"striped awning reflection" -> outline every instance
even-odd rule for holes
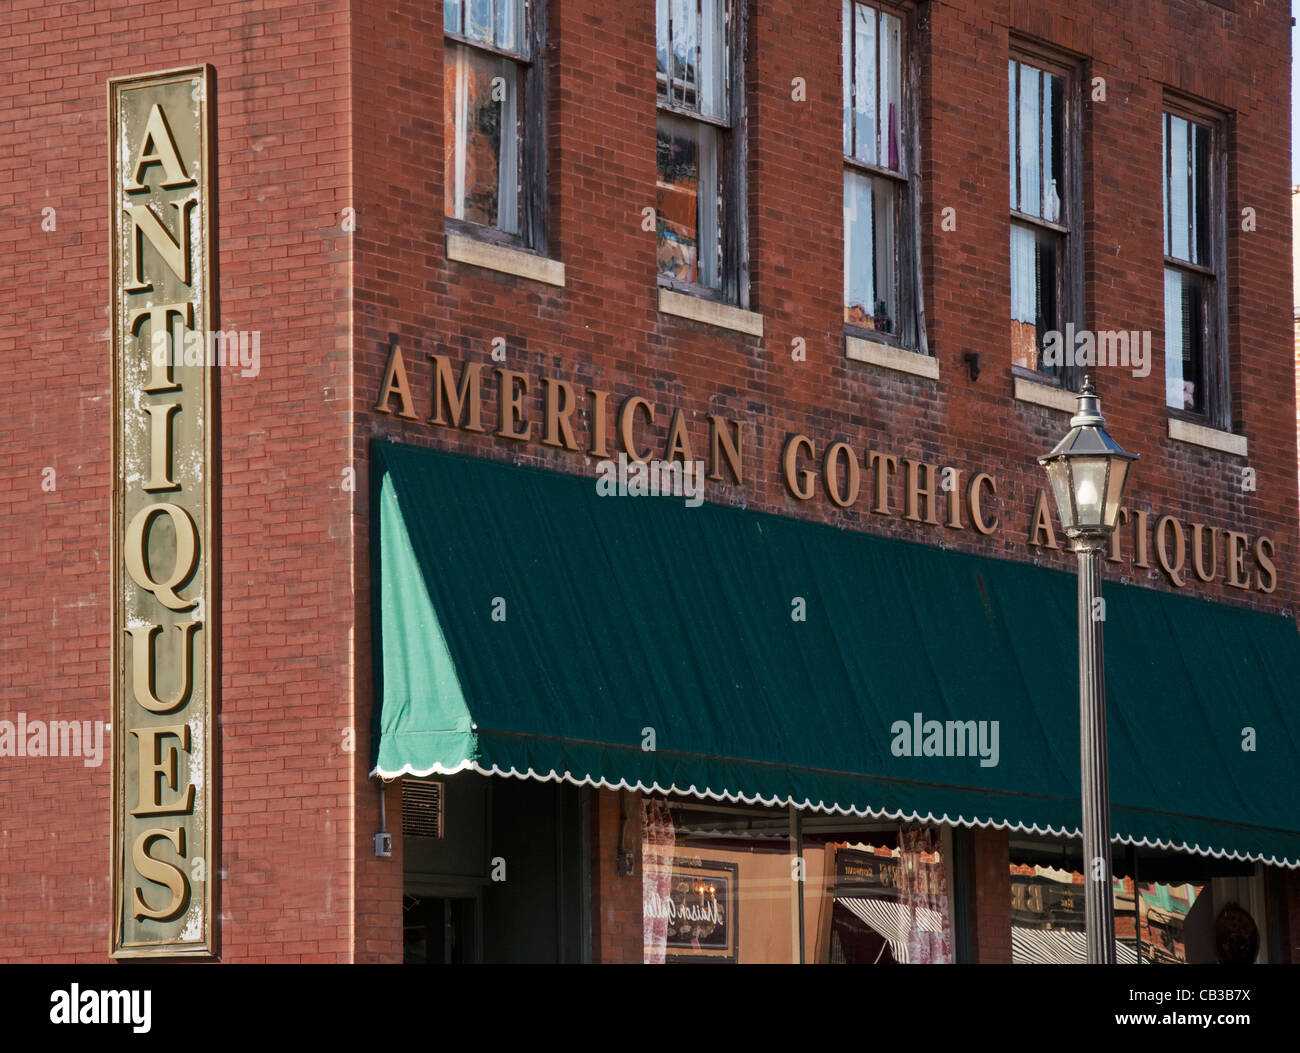
[[[908,964],[908,934],[914,928],[920,931],[943,932],[942,919],[938,912],[930,908],[921,907],[916,909],[914,925],[901,904],[888,900],[858,897],[841,897],[836,900],[886,940],[896,961],[901,964]]]
[[[1040,929],[1027,926],[1012,925],[1012,959],[1014,964],[1085,964],[1087,960],[1086,937],[1083,931],[1060,929]],[[1116,940],[1116,961],[1121,964],[1138,964],[1139,960],[1135,950],[1123,943]]]

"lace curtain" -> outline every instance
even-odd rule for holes
[[[665,802],[643,799],[642,879],[643,889],[643,961],[647,964],[664,964],[665,958],[675,840],[674,827],[670,811]]]
[[[945,871],[941,854],[941,839],[937,830],[925,827],[900,828],[900,890],[899,895],[902,923],[906,933],[907,959],[908,964],[926,964],[949,963],[953,961],[952,944]],[[934,862],[929,866],[924,863],[923,856],[930,856]]]

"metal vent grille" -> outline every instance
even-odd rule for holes
[[[404,835],[437,838],[443,837],[443,782],[409,778],[402,780],[402,830]]]

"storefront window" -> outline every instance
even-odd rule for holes
[[[789,809],[733,809],[651,800],[644,802],[642,861],[644,959],[648,964],[695,961],[867,964],[941,963],[953,961],[951,914],[942,836],[938,828],[857,821],[805,813],[793,823]]]
[[[1060,867],[1033,862],[1018,862],[1013,850],[1011,869],[1012,959],[1014,964],[1062,964],[1087,961],[1084,917],[1084,874],[1071,865]],[[1138,963],[1134,918],[1134,904],[1131,879],[1121,877],[1112,882],[1116,939],[1116,961],[1121,964]]]
[[[707,961],[750,963],[789,963],[798,961],[799,909],[796,854],[788,810],[735,808],[649,800],[644,803],[642,858],[644,961],[648,963]]]
[[[1142,947],[1144,960],[1160,964],[1181,964],[1187,961],[1184,928],[1187,916],[1204,888],[1203,884],[1184,883],[1175,885],[1151,882],[1139,885]]]
[[[1262,960],[1260,928],[1265,894],[1254,865],[1172,852],[1126,851],[1122,856],[1117,849],[1113,895],[1118,963],[1193,964]],[[1064,964],[1085,962],[1084,880],[1078,841],[1013,838],[1010,844],[1012,955],[1015,964]]]
[[[807,962],[839,964],[902,964],[947,963],[953,960],[948,883],[940,833],[935,827],[903,827],[864,823],[855,827],[841,819],[809,817],[803,835],[803,850],[808,872],[805,905]]]

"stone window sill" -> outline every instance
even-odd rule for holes
[[[1077,394],[1053,385],[1039,383],[1016,375],[1014,379],[1014,398],[1019,401],[1055,410],[1073,415],[1077,410]]]
[[[565,286],[565,267],[561,262],[515,248],[483,242],[468,236],[449,232],[446,236],[446,256],[449,261],[455,261],[559,287]]]
[[[763,316],[758,313],[666,289],[659,289],[659,312],[762,338],[764,330]]]
[[[1168,420],[1168,436],[1173,440],[1241,457],[1247,457],[1248,445],[1246,437],[1233,433],[1171,417]]]
[[[845,354],[850,360],[867,363],[900,372],[937,380],[939,376],[939,364],[935,358],[881,342],[846,334]]]

